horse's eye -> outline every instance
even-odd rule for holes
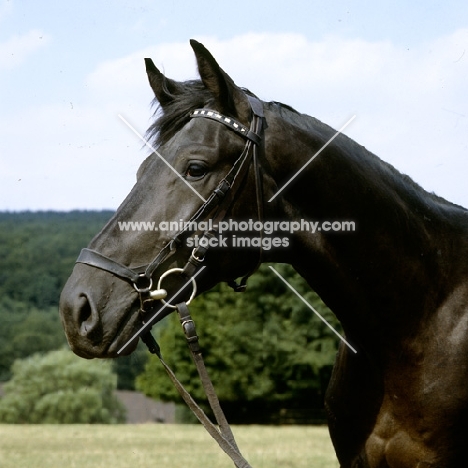
[[[198,180],[202,178],[203,178],[206,173],[206,168],[204,164],[193,162],[188,167],[185,173],[185,177],[190,180]]]

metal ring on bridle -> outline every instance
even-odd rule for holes
[[[157,285],[157,289],[161,289],[161,283],[164,278],[173,273],[178,272],[180,273],[184,270],[181,268],[172,268],[162,274],[158,281]],[[194,278],[192,276],[190,279],[192,284],[193,290],[189,298],[185,303],[188,305],[194,298],[196,294],[197,290],[196,282]],[[161,302],[166,306],[173,309],[177,309],[175,308],[177,307],[167,302],[163,299],[161,299]]]
[[[138,279],[134,283],[133,281],[133,285],[136,291],[141,294],[142,293],[146,293],[150,291],[151,291],[153,285],[153,281],[151,277],[148,278],[144,273],[139,275],[138,274]],[[136,282],[141,279],[145,279],[149,282],[147,287],[139,287]]]

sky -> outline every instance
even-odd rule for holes
[[[153,119],[152,92],[148,86],[143,59],[149,56],[166,75],[179,81],[198,77],[189,39],[193,38],[203,43],[238,85],[248,88],[264,100],[282,101],[338,129],[353,116],[357,116],[343,132],[427,189],[468,208],[468,2],[460,0],[371,2],[344,0],[327,2],[310,0],[226,2],[222,0],[172,1],[83,0],[79,2],[0,0],[0,210],[16,211],[29,210],[116,209],[134,184],[137,169],[149,152],[118,116],[122,116],[143,135]]]

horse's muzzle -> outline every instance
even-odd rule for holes
[[[127,343],[141,324],[137,312],[138,308],[137,293],[132,287],[104,272],[99,272],[93,269],[90,274],[90,267],[83,265],[77,265],[67,282],[62,292],[60,300],[60,315],[69,345],[73,352],[83,358],[102,358],[117,357],[122,346]],[[138,340],[126,347],[125,354],[132,352],[136,347]]]

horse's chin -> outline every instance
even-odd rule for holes
[[[138,331],[133,332],[135,333],[127,334],[122,334],[118,336],[113,340],[108,348],[104,357],[107,358],[116,358],[129,355],[136,349],[139,341],[139,337],[134,337]]]
[[[74,353],[79,356],[86,359],[101,358],[99,359],[116,358],[129,355],[137,348],[139,340],[138,333],[144,325],[135,312],[132,316],[115,335],[99,343],[81,339],[79,336],[68,337],[69,346]]]

